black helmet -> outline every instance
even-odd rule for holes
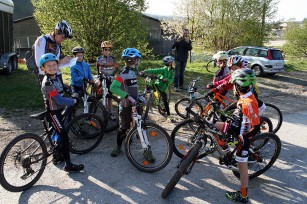
[[[59,34],[63,34],[65,37],[66,38],[70,38],[74,37],[72,35],[72,29],[70,25],[64,20],[63,20],[59,22],[58,22],[55,28],[55,30],[58,30]]]
[[[72,49],[72,51],[74,55],[78,53],[84,53],[84,48],[79,46],[75,47]]]
[[[175,61],[174,57],[170,56],[165,56],[167,57],[164,57],[162,61],[163,61],[163,62],[167,67],[171,62]]]

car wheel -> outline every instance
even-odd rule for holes
[[[257,65],[256,65],[252,67],[252,69],[254,72],[256,76],[262,76],[263,74],[263,70],[261,66]]]
[[[7,66],[8,67],[4,70],[5,74],[10,75],[12,73],[12,69],[13,69],[11,60],[9,60]]]

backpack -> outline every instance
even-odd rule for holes
[[[39,70],[36,64],[35,55],[35,46],[33,45],[31,49],[32,50],[27,51],[25,54],[26,65],[29,71],[34,72],[36,74],[40,73],[39,72]],[[43,36],[45,39],[46,40],[45,53],[49,53],[50,51],[50,44],[53,44],[54,42],[50,40],[50,39],[45,36]],[[51,46],[52,48],[52,45]]]

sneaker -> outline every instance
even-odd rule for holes
[[[56,164],[54,165],[61,163],[65,161],[62,155],[58,153],[55,153],[53,156],[52,162],[54,163],[52,164]]]
[[[226,194],[226,196],[229,200],[236,201],[244,203],[247,203],[248,201],[248,196],[244,197],[242,195],[240,191],[235,192],[231,192],[227,191]]]
[[[73,164],[69,166],[67,166],[65,165],[63,170],[70,173],[71,172],[79,172],[84,169],[84,165],[82,164],[77,165]]]
[[[155,161],[155,159],[153,155],[152,154],[151,150],[145,149],[143,153],[145,159],[150,163],[154,163]]]
[[[120,147],[117,146],[112,150],[111,155],[112,157],[116,157],[122,152]]]

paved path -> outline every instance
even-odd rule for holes
[[[179,159],[174,155],[170,164],[164,169],[159,172],[151,174],[140,172],[130,164],[124,153],[117,158],[110,157],[111,147],[115,142],[115,134],[106,135],[99,147],[89,154],[78,156],[73,155],[73,161],[83,162],[86,167],[84,173],[67,175],[65,172],[61,170],[61,165],[56,167],[52,164],[48,165],[43,175],[36,185],[25,192],[19,193],[11,193],[6,191],[0,186],[0,203],[233,203],[225,199],[224,190],[238,189],[239,182],[232,172],[217,164],[217,159],[211,156],[196,165],[191,174],[184,177],[179,183],[167,199],[163,200],[160,195],[164,187],[175,172],[175,167]],[[282,150],[279,158],[275,164],[269,171],[257,178],[250,181],[249,194],[251,198],[250,203],[307,203],[307,158],[305,157],[307,144],[307,112],[284,115],[284,122],[278,134],[282,141]]]

